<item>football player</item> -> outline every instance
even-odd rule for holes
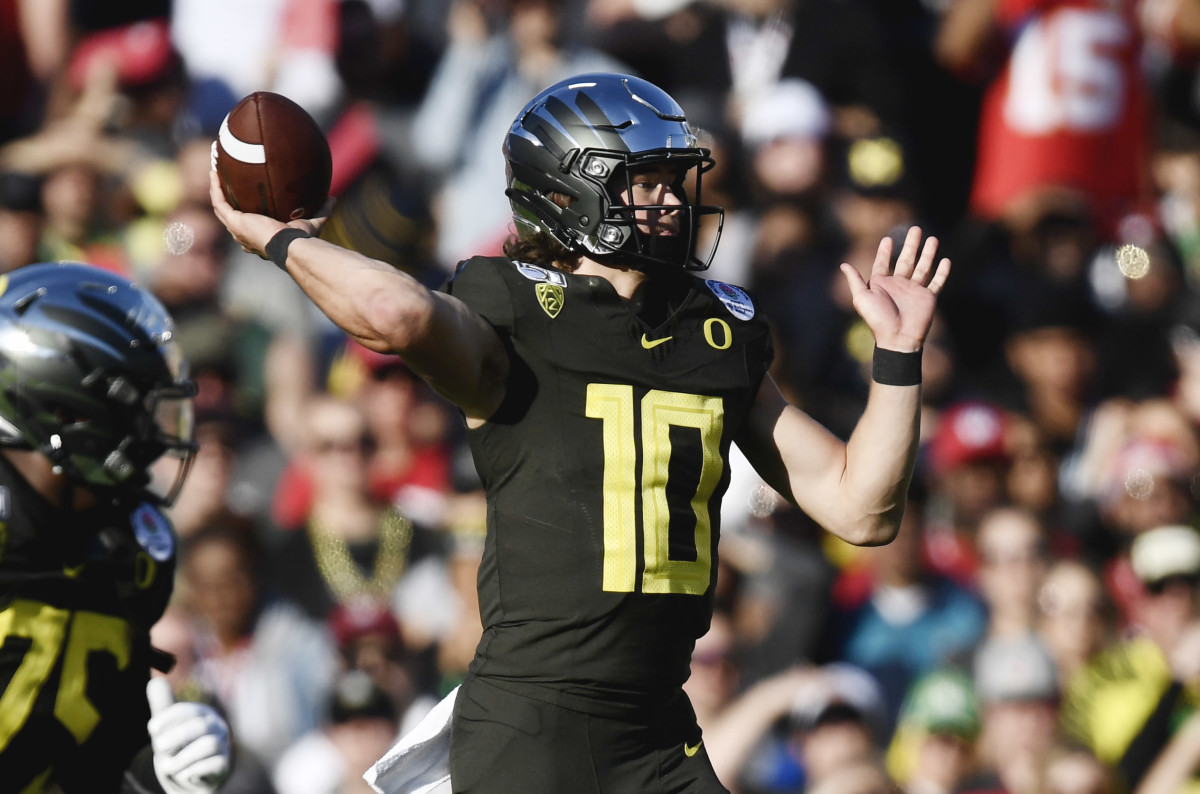
[[[225,723],[209,705],[175,702],[165,678],[150,679],[151,668],[169,669],[170,657],[150,647],[149,628],[160,617],[172,590],[176,536],[161,510],[179,490],[194,452],[189,418],[194,385],[187,378],[168,314],[153,296],[120,276],[82,263],[41,263],[0,275],[0,684],[0,788],[16,792],[155,792],[201,794],[214,791],[230,769],[228,733]],[[159,492],[152,489],[151,468],[161,459],[168,462]]]
[[[854,544],[887,544],[897,531],[917,449],[920,352],[950,266],[916,227],[909,231],[893,268],[891,239],[881,241],[869,281],[842,265],[857,310],[875,335],[874,383],[867,408],[847,444],[783,398],[767,372],[772,359],[770,332],[751,295],[737,286],[694,276],[712,257],[699,243],[702,221],[719,228],[722,210],[702,204],[701,182],[713,163],[673,98],[645,80],[618,74],[586,74],[555,84],[532,99],[516,118],[504,144],[516,232],[503,257],[467,259],[441,291],[430,292],[398,270],[316,238],[319,222],[283,223],[232,209],[214,175],[209,190],[217,215],[242,245],[284,267],[330,318],[371,350],[402,354],[406,364],[461,409],[489,503],[488,532],[478,581],[484,633],[468,676],[456,696],[451,724],[449,767],[454,792],[722,792],[682,686],[695,639],[706,631],[713,608],[720,499],[729,482],[729,450],[735,442],[767,482],[832,532]]]

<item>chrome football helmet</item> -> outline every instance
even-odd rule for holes
[[[575,76],[549,87],[532,99],[516,118],[504,142],[509,197],[518,234],[522,239],[540,231],[550,235],[568,250],[601,260],[614,259],[630,266],[679,265],[691,270],[703,270],[710,264],[723,224],[723,209],[701,204],[701,176],[715,165],[708,149],[700,147],[681,107],[667,93],[643,79],[622,74],[596,73]],[[686,177],[672,188],[681,205],[626,205],[620,198],[623,191],[632,191],[632,177],[639,168],[665,164]],[[633,211],[678,212],[681,232],[672,238],[657,237],[639,230]],[[700,256],[695,249],[702,216],[717,216],[717,225],[710,249]],[[552,193],[568,198],[557,202]]]
[[[38,450],[71,481],[92,489],[141,489],[150,484],[150,466],[164,456],[176,459],[175,472],[155,495],[169,505],[178,493],[196,450],[193,436],[191,399],[196,390],[174,336],[172,320],[160,302],[143,288],[112,272],[81,263],[57,262],[29,265],[0,276],[0,445]]]

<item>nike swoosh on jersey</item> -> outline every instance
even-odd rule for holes
[[[685,741],[684,746],[684,750],[685,756],[690,757],[688,758],[695,756],[703,742],[702,739],[693,746],[689,746]]]
[[[649,340],[644,333],[641,338],[641,344],[643,348],[648,350],[671,340],[674,336],[669,336],[654,340]]]

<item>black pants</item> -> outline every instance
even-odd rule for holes
[[[586,714],[519,695],[469,676],[456,698],[452,725],[450,763],[454,794],[729,794],[715,776],[689,707],[673,716],[661,716],[643,724]]]

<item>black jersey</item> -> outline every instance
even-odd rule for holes
[[[175,560],[175,538],[168,520],[152,504],[133,502],[80,512],[58,510],[33,489],[0,456],[0,692],[0,787],[7,791],[40,791],[51,778],[66,792],[115,792],[121,789],[123,773],[137,751],[149,742],[146,730],[149,709],[144,691],[152,661],[148,630],[164,610],[171,591]]]
[[[468,434],[475,462],[488,496],[488,533],[479,579],[484,634],[471,671],[498,684],[595,714],[653,707],[678,690],[687,676],[694,640],[707,630],[712,610],[720,500],[729,482],[728,452],[767,371],[773,353],[768,328],[742,289],[683,273],[665,274],[639,289],[640,302],[622,300],[608,281],[494,258],[476,258],[463,263],[445,288],[492,323],[508,347],[511,365],[505,400],[494,418]]]

